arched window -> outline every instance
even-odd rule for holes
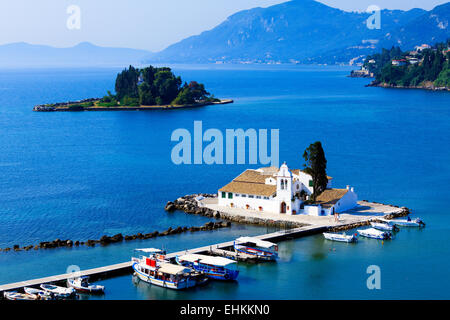
[[[285,188],[284,184],[284,180],[282,178],[281,183],[281,190],[284,190]]]

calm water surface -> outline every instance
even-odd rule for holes
[[[176,166],[171,161],[171,132],[178,128],[192,129],[194,120],[202,120],[204,128],[280,129],[280,161],[286,161],[291,168],[302,167],[302,152],[312,142],[322,140],[328,161],[328,174],[334,177],[334,187],[353,185],[360,198],[408,207],[427,222],[425,230],[403,229],[393,241],[383,243],[364,239],[355,245],[326,242],[321,235],[280,243],[280,262],[240,266],[241,274],[237,283],[213,282],[206,286],[183,292],[170,291],[133,281],[130,275],[102,281],[107,287],[106,299],[426,299],[448,299],[450,257],[449,214],[446,210],[450,196],[448,185],[450,178],[450,97],[447,93],[416,90],[398,90],[364,87],[368,80],[347,78],[348,68],[336,67],[275,66],[173,66],[185,81],[194,80],[202,82],[218,97],[235,99],[235,104],[186,110],[143,112],[31,113],[34,104],[101,96],[114,88],[115,74],[121,69],[0,70],[0,247],[22,246],[58,238],[80,240],[100,238],[104,234],[150,232],[176,226],[200,225],[211,219],[176,212],[168,215],[163,209],[165,203],[187,193],[214,192],[248,166],[242,165],[202,165]],[[84,269],[128,260],[134,247],[157,246],[172,251],[229,240],[241,235],[266,233],[269,229],[249,226],[234,225],[228,229],[118,244],[102,248],[81,248],[0,253],[0,284],[61,273],[70,265],[77,265]],[[366,268],[374,264],[381,267],[382,290],[368,290]]]

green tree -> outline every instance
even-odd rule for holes
[[[309,146],[304,152],[303,157],[306,163],[304,166],[305,167],[304,172],[311,175],[313,183],[313,189],[312,200],[315,201],[318,195],[323,192],[326,188],[328,181],[326,171],[327,161],[325,157],[325,154],[320,141],[317,141]]]
[[[138,81],[140,74],[139,69],[132,67],[134,66],[129,66],[129,68],[124,70],[117,76],[115,86],[116,95],[118,100],[122,100],[126,96],[133,98],[139,98],[138,85]]]
[[[157,93],[157,96],[161,98],[161,104],[168,104],[172,102],[177,96],[180,90],[180,86],[182,82],[180,77],[176,77],[170,70],[162,70],[158,71],[155,75],[155,79],[153,84]]]
[[[152,93],[151,87],[147,82],[143,82],[139,87],[139,99],[140,105],[153,105],[156,103]]]

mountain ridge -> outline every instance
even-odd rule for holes
[[[375,52],[382,46],[404,45],[408,36],[414,33],[414,29],[424,30],[423,16],[437,14],[444,27],[439,34],[435,29],[420,37],[416,37],[412,40],[431,41],[444,41],[443,36],[449,37],[448,23],[450,3],[438,6],[430,11],[416,8],[406,11],[381,9],[381,29],[367,29],[366,20],[372,14],[364,12],[348,12],[311,0],[296,0],[264,8],[255,8],[238,12],[230,16],[215,28],[184,39],[147,58],[147,62],[192,63],[268,63],[275,62],[288,63],[347,63],[353,58]],[[410,26],[408,30],[404,30],[404,26]]]

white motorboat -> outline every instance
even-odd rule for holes
[[[54,298],[71,298],[76,296],[76,292],[74,288],[70,288],[62,287],[50,284],[41,284],[40,287],[45,291],[51,293],[56,297]]]
[[[240,252],[254,256],[259,259],[262,260],[275,261],[278,257],[278,246],[274,243],[268,241],[264,241],[257,238],[251,237],[240,237],[234,241],[234,248],[236,252]]]
[[[49,292],[35,288],[28,287],[24,287],[24,289],[25,293],[38,296],[40,300],[49,300],[53,299],[53,294],[52,294]]]
[[[392,220],[392,223],[398,226],[415,227],[425,227],[425,223],[419,218],[415,218],[417,219],[396,219]]]
[[[352,242],[356,242],[357,240],[357,239],[356,235],[348,235],[344,233],[343,234],[331,233],[323,233],[325,239],[334,241],[345,242],[349,243]]]
[[[104,293],[104,291],[105,287],[100,285],[93,285],[88,282],[89,278],[87,276],[83,276],[83,277],[74,278],[72,279],[68,279],[67,282],[68,287],[74,288],[77,292],[87,293],[94,294],[100,294]]]
[[[370,228],[366,229],[361,229],[357,230],[360,235],[366,237],[376,239],[385,240],[390,239],[392,238],[392,234],[390,232],[386,231],[381,231],[374,228]]]
[[[162,250],[151,248],[149,249],[138,249],[134,250],[138,253],[138,257],[132,257],[132,267],[137,277],[142,281],[165,288],[175,289],[177,290],[190,288],[205,283],[208,279],[206,276],[188,267],[172,264],[166,261]]]
[[[15,291],[10,291],[12,292],[4,292],[4,298],[8,300],[37,300],[39,296],[35,295],[26,293],[19,293]]]
[[[398,227],[395,224],[391,224],[379,222],[372,222],[370,223],[373,228],[384,231],[399,231]]]

